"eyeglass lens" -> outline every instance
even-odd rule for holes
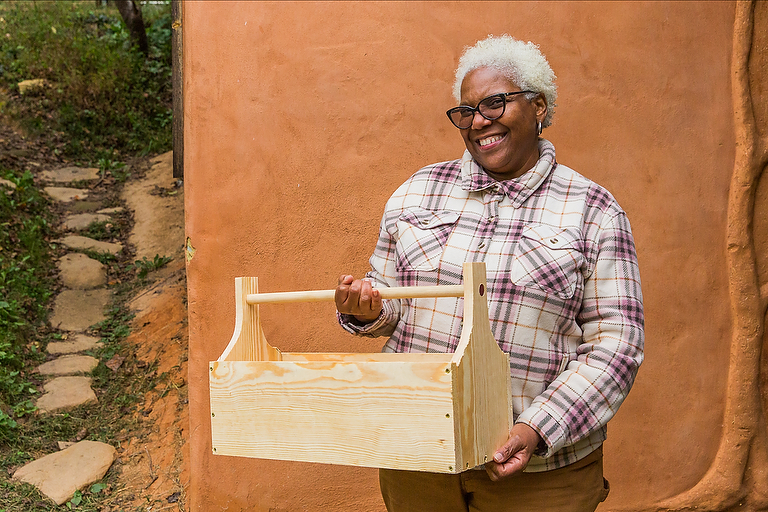
[[[488,120],[494,120],[499,118],[504,114],[506,102],[504,93],[485,98],[479,103],[476,108],[468,107],[456,107],[450,111],[450,118],[455,125],[462,129],[471,127],[474,118],[475,112],[479,112],[482,116]]]

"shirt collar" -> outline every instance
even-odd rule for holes
[[[497,184],[500,188],[511,200],[515,208],[520,207],[538,188],[548,176],[556,164],[555,149],[551,142],[540,138],[538,142],[540,157],[535,166],[521,176],[503,181],[497,181],[486,173],[483,169],[472,157],[468,150],[464,152],[461,162],[462,189],[470,191],[481,191],[493,187]]]

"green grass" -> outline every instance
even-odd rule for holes
[[[163,267],[173,259],[173,258],[156,254],[152,260],[145,257],[140,260],[136,260],[134,263],[133,268],[135,268],[137,277],[141,280],[145,279],[149,273],[157,270]]]
[[[83,230],[78,234],[100,241],[111,241],[115,234],[113,228],[114,225],[112,221],[97,221],[91,223]]]
[[[170,5],[146,5],[142,7],[150,48],[149,56],[145,58],[131,43],[128,33],[115,7],[96,7],[93,1],[72,2],[56,1],[17,1],[0,3],[0,83],[15,96],[3,108],[29,132],[50,140],[52,145],[59,146],[66,157],[92,163],[115,160],[116,155],[145,155],[171,149],[172,94],[171,79],[171,22]],[[19,96],[17,83],[28,79],[44,79],[47,85]]]
[[[29,381],[27,367],[30,361],[39,361],[42,357],[34,342],[38,329],[44,328],[47,315],[47,304],[51,296],[50,287],[51,258],[49,245],[46,238],[50,233],[50,215],[47,201],[34,186],[31,174],[2,170],[0,174],[18,186],[9,194],[6,189],[0,189],[0,442],[12,438],[17,427],[17,420],[29,412],[29,401],[36,395],[36,389]]]
[[[0,176],[16,184],[14,191],[0,186],[0,511],[73,511],[96,512],[115,505],[120,498],[113,491],[118,484],[115,466],[100,482],[88,487],[63,506],[55,506],[32,486],[11,480],[9,475],[20,466],[58,449],[56,441],[98,440],[117,446],[137,434],[135,411],[145,394],[168,379],[157,373],[157,363],[139,361],[126,344],[131,316],[124,304],[150,272],[167,264],[167,258],[130,262],[128,254],[120,257],[86,251],[88,255],[107,264],[109,275],[119,283],[107,320],[92,328],[90,333],[101,338],[101,347],[91,352],[100,362],[91,375],[99,402],[61,412],[37,415],[33,403],[40,393],[42,380],[33,369],[43,361],[46,343],[64,338],[47,325],[48,310],[58,285],[53,261],[63,250],[51,241],[58,236],[48,200],[39,192],[30,172],[0,167]],[[150,47],[148,59],[132,47],[127,31],[114,7],[99,7],[91,0],[79,2],[61,1],[0,1],[0,112],[71,161],[99,168],[103,176],[114,177],[112,197],[116,197],[122,184],[135,176],[130,167],[122,163],[133,157],[171,150],[171,103],[170,4],[142,6]],[[86,227],[86,234],[99,238],[120,237],[129,226],[130,217],[116,215],[111,223],[96,223]],[[28,94],[20,95],[16,84],[25,79],[45,78],[47,85]],[[115,354],[126,358],[115,371],[105,365]]]
[[[108,314],[108,318],[96,326],[94,334],[100,337],[103,344],[91,354],[99,359],[99,363],[92,373],[92,386],[98,397],[98,403],[79,406],[68,410],[20,419],[12,436],[0,443],[0,469],[8,475],[17,468],[44,455],[58,450],[57,441],[75,441],[86,439],[107,443],[117,447],[133,438],[137,429],[134,412],[146,393],[154,389],[165,380],[166,375],[157,373],[157,362],[147,363],[136,359],[125,346],[125,339],[130,333],[129,323],[133,317],[124,304],[130,286],[119,292]],[[117,469],[113,466],[101,481],[80,492],[67,504],[57,507],[51,503],[32,486],[0,477],[0,510],[53,511],[74,509],[86,512],[102,511],[105,505],[119,499],[110,492],[118,486]],[[125,362],[114,371],[105,365],[114,355],[123,355]],[[59,339],[61,335],[51,335],[50,339]]]

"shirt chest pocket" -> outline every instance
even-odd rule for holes
[[[438,266],[446,243],[459,217],[459,213],[447,211],[434,211],[418,208],[404,210],[397,222],[397,269],[402,270],[435,270]]]
[[[578,284],[583,278],[581,272],[585,258],[578,248],[578,234],[573,230],[535,224],[525,227],[513,255],[510,274],[513,282],[520,286],[535,287],[564,299],[573,297]]]

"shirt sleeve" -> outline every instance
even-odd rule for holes
[[[373,253],[369,260],[371,269],[365,276],[371,280],[374,287],[379,288],[396,286],[396,223],[397,217],[387,208],[381,222],[377,244]],[[352,334],[369,337],[389,336],[393,333],[400,318],[400,300],[386,299],[382,303],[383,308],[378,318],[370,323],[362,324],[352,316],[337,312],[337,317],[340,324],[344,329]]]
[[[538,432],[547,447],[541,445],[535,454],[547,459],[561,449],[582,439],[603,426],[612,418],[628,394],[644,356],[644,328],[643,305],[636,251],[629,223],[623,211],[613,216],[606,216],[599,227],[596,261],[593,271],[586,277],[583,302],[577,320],[583,331],[583,341],[576,351],[577,356],[545,391],[534,399],[531,405],[521,413],[517,421],[528,425]]]

